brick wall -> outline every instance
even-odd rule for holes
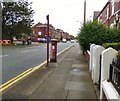
[[[102,10],[101,11],[97,18],[100,23],[100,20],[99,20],[101,16],[101,19],[102,23],[106,26],[112,26],[110,25],[118,26],[116,25],[120,22],[118,21],[117,23],[116,20],[116,15],[118,14],[118,10],[120,13],[120,1],[118,2],[111,2],[109,3],[108,1]],[[120,18],[118,19],[120,20]],[[109,6],[110,6],[110,7],[109,8]],[[109,18],[109,19],[108,20],[108,18]]]
[[[32,28],[33,32],[33,41],[38,41],[38,38],[45,38],[47,35],[47,24],[37,23],[39,24],[37,24]],[[49,25],[49,34],[50,38],[57,38],[55,39],[61,40],[61,36],[62,37],[69,40],[70,39],[74,39],[74,36],[69,35],[68,33],[63,31],[64,30],[59,29],[55,29],[52,25]]]

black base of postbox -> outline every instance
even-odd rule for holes
[[[57,62],[57,59],[50,59],[50,62]]]

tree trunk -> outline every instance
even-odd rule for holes
[[[13,36],[10,36],[10,40],[12,44],[13,42]]]

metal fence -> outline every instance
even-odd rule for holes
[[[110,65],[110,71],[109,78],[110,82],[111,82],[119,94],[120,94],[120,69],[113,63],[111,64]]]

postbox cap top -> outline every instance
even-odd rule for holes
[[[51,41],[59,41],[56,39],[51,39]]]

